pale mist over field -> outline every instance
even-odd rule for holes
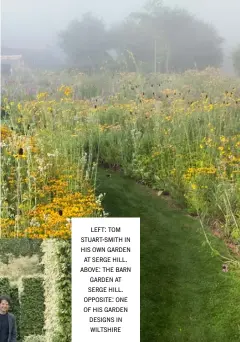
[[[143,0],[123,0],[119,1],[105,0],[89,0],[84,2],[77,0],[23,0],[19,1],[15,0],[1,0],[1,9],[2,47],[22,49],[26,48],[37,49],[42,49],[47,48],[62,56],[61,50],[58,46],[58,35],[59,31],[64,30],[72,19],[77,19],[81,20],[81,16],[87,12],[92,12],[94,15],[103,20],[107,28],[120,22],[132,12],[138,12],[143,8],[147,1]],[[224,50],[224,64],[229,68],[229,61],[232,48],[240,42],[239,34],[240,30],[239,14],[240,14],[240,0],[230,0],[226,1],[220,0],[166,0],[162,2],[165,6],[173,7],[177,5],[180,8],[185,9],[198,18],[214,25],[220,36],[225,39],[223,44]]]

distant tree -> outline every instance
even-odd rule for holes
[[[89,13],[85,14],[80,21],[76,19],[70,23],[66,30],[60,33],[60,46],[67,56],[69,61],[72,66],[77,67],[98,68],[103,65],[108,66],[112,68],[120,66],[130,71],[136,71],[139,67],[148,72],[156,71],[167,72],[181,72],[187,69],[191,69],[196,68],[200,70],[209,66],[220,67],[223,61],[223,57],[222,46],[223,40],[218,34],[214,27],[194,17],[185,10],[166,7],[158,0],[151,0],[146,6],[143,11],[132,13],[117,26],[113,27],[107,31],[103,22]],[[118,56],[115,61],[107,52],[114,49]]]
[[[220,67],[223,60],[222,44],[223,40],[218,34],[214,27],[194,17],[185,10],[177,9],[172,9],[162,5],[161,1],[156,0],[148,3],[144,11],[131,14],[118,28],[114,28],[110,34],[112,34],[112,43],[121,53],[126,54],[126,51],[131,51],[136,60],[141,62],[146,66],[146,70],[165,71],[183,71],[190,68],[195,68],[202,69],[208,66]]]
[[[106,55],[106,51],[108,47],[107,42],[107,34],[104,23],[99,19],[95,17],[90,13],[83,14],[82,20],[74,20],[70,23],[65,31],[60,32],[59,37],[59,45],[64,52],[67,56],[70,64],[75,67],[86,68],[98,68],[105,61]]]
[[[234,69],[237,75],[240,76],[240,43],[234,50],[232,54],[232,58],[233,64]]]

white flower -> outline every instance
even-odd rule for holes
[[[40,225],[40,224],[37,220],[36,218],[32,218],[32,220],[30,222],[30,226],[32,226],[39,227]]]

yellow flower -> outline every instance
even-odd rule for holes
[[[220,141],[224,143],[228,141],[229,140],[225,137],[224,136],[220,136]]]
[[[165,116],[165,120],[170,121],[172,120],[171,116]]]
[[[0,132],[1,141],[3,141],[12,136],[12,131],[6,126],[1,126],[1,134]]]
[[[13,156],[17,159],[26,159],[27,157],[27,156],[23,154],[24,155],[20,155],[18,154]]]
[[[67,86],[63,86],[63,84],[58,90],[58,91],[63,92],[65,96],[67,96],[71,95],[73,91],[71,87]]]
[[[70,87],[66,87],[64,91],[64,94],[67,96],[71,95],[72,91],[72,90]]]
[[[48,94],[47,92],[44,92],[37,94],[37,98],[38,100],[45,99],[47,98]]]

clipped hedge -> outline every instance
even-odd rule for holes
[[[9,292],[11,300],[11,306],[9,311],[13,313],[16,319],[17,331],[17,337],[18,341],[20,341],[22,340],[21,335],[20,324],[20,320],[21,310],[19,296],[19,290],[17,286],[12,286],[14,287],[11,287]]]
[[[71,295],[72,291],[71,274],[71,240],[61,241],[58,245],[57,254],[59,262],[60,273],[60,277],[59,277],[57,282],[60,300],[59,303],[59,311],[61,331],[59,338],[56,342],[62,341],[63,342],[67,342],[71,341],[71,316],[72,312]]]
[[[17,258],[17,257],[24,256],[28,256],[30,257],[36,254],[42,257],[41,250],[40,245],[41,247],[42,240],[38,239],[17,238],[11,239],[6,238],[2,238],[1,240],[0,238],[0,261],[4,263],[8,263],[9,257],[9,255],[12,255]]]
[[[10,296],[13,304],[11,310],[14,314],[17,320],[18,342],[67,342],[71,341],[71,240],[66,240],[48,239],[41,242],[41,249],[40,254],[42,257],[42,264],[44,267],[44,276],[24,276],[19,280],[18,285],[11,286],[10,280],[6,277],[0,279],[0,294],[6,295]],[[17,247],[14,253],[15,256],[24,255],[29,255],[29,251],[25,254],[21,249],[22,247],[18,240],[15,247]],[[7,242],[4,248],[0,241],[1,248],[9,251]],[[10,242],[14,244],[14,240]]]
[[[9,296],[10,290],[10,283],[8,278],[7,277],[3,277],[1,278],[0,279],[0,295],[5,295]]]
[[[58,261],[56,251],[56,240],[48,239],[43,241],[42,246],[43,253],[44,275],[44,284],[45,306],[45,324],[44,331],[45,329],[46,342],[53,342],[54,337],[58,335],[60,324],[58,312],[58,292],[56,288],[57,278],[60,276],[59,273]]]
[[[20,326],[21,336],[25,337],[29,335],[42,335],[44,326],[44,308],[45,310],[44,302],[44,298],[43,279],[39,275],[34,277],[24,277],[21,279],[22,283],[22,289],[20,293],[21,314],[20,319]]]
[[[43,253],[44,273],[45,305],[45,324],[46,342],[67,342],[71,341],[71,240],[65,240],[50,239],[43,241],[42,247]]]
[[[26,337],[25,338],[23,342],[45,342],[46,340],[45,341],[45,336],[43,335],[30,335]]]

